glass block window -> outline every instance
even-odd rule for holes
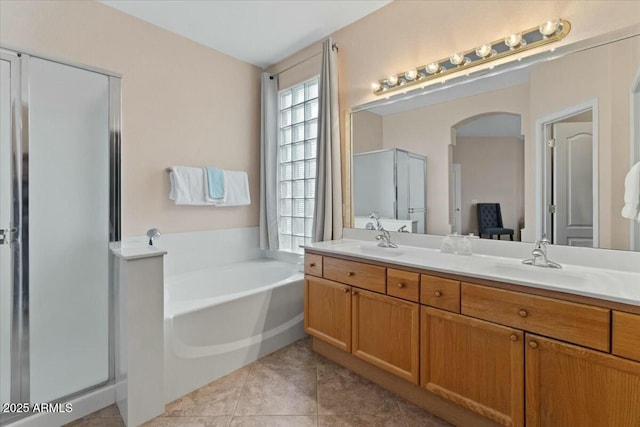
[[[318,108],[318,79],[315,78],[302,84],[280,91],[279,96],[279,200],[279,244],[280,250],[298,253],[302,253],[301,245],[311,243],[312,226],[315,200],[316,148]]]

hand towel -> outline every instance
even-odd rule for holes
[[[222,203],[216,204],[219,206],[235,206],[250,205],[250,198],[247,173],[243,171],[232,171],[224,170],[224,178],[225,194]]]
[[[170,189],[169,198],[174,201],[176,205],[213,205],[215,204],[206,200],[205,191],[205,173],[204,168],[185,167],[179,166],[173,166],[170,172]]]
[[[624,218],[635,220],[640,223],[640,162],[638,162],[630,169],[625,178],[624,206],[621,213]]]
[[[214,167],[205,167],[206,191],[207,189],[206,196],[207,200],[211,202],[220,202],[224,199],[225,193],[225,189],[224,170]]]

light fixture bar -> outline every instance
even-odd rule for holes
[[[449,57],[420,66],[403,73],[392,75],[385,79],[372,83],[371,87],[374,94],[381,95],[412,86],[422,84],[430,80],[438,78],[528,50],[561,40],[570,32],[571,25],[568,21],[561,19],[547,21],[540,25],[521,32],[515,33],[490,43],[482,44],[476,48],[454,54]]]

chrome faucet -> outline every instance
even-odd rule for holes
[[[146,234],[148,239],[149,239],[148,242],[149,246],[153,246],[153,240],[161,236],[160,230],[156,228],[151,228],[153,229],[149,229]]]
[[[376,240],[379,240],[378,247],[395,248],[399,246],[391,241],[390,233],[384,229],[379,220],[379,216],[377,212],[372,212],[369,216],[374,222],[376,230],[382,232],[376,236]]]
[[[523,264],[536,266],[540,267],[551,268],[563,268],[560,264],[549,260],[547,254],[547,247],[551,242],[545,237],[542,238],[544,239],[535,241],[535,247],[532,251],[533,258],[524,260],[522,262]]]

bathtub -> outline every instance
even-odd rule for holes
[[[296,265],[269,259],[257,259],[172,275],[165,277],[165,396],[167,403],[174,400],[305,336],[303,329],[303,274],[299,272]]]

